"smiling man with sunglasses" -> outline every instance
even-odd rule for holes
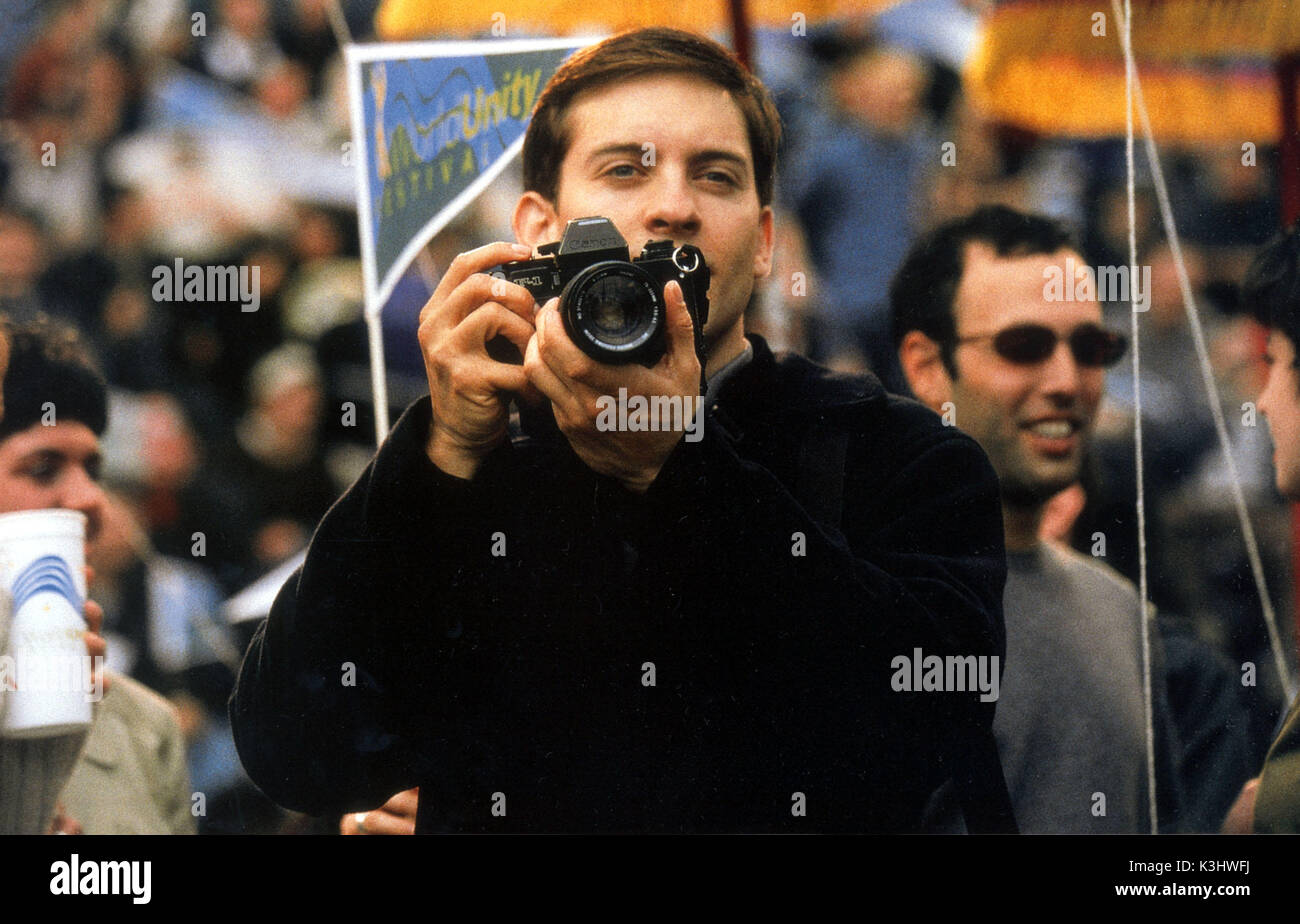
[[[1067,230],[1056,221],[990,205],[937,228],[916,243],[896,275],[891,291],[895,341],[905,377],[919,399],[982,444],[1001,482],[1008,574],[1004,601],[1008,658],[993,726],[1017,820],[1023,833],[1137,832],[1145,829],[1147,813],[1146,744],[1138,597],[1129,583],[1097,561],[1038,539],[1047,501],[1077,481],[1103,389],[1104,371],[1125,353],[1125,339],[1101,326],[1101,306],[1095,301],[1051,301],[1043,283],[1054,267],[1083,264]],[[1157,666],[1154,683],[1161,818],[1168,819],[1176,803],[1162,669]],[[938,827],[952,825],[950,806],[941,798],[932,813]]]

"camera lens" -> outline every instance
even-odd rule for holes
[[[645,271],[630,263],[607,261],[587,268],[576,275],[562,293],[561,310],[571,337],[582,350],[602,362],[616,363],[645,360],[659,341],[663,320],[663,307],[657,284]]]
[[[625,342],[635,336],[638,316],[644,313],[638,310],[638,299],[643,296],[641,287],[627,277],[611,274],[591,284],[584,295],[584,300],[590,307],[590,316],[592,324],[605,342],[618,343]]]

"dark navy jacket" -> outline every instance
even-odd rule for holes
[[[798,356],[777,356],[753,336],[754,360],[725,383],[700,442],[680,442],[649,492],[636,496],[585,468],[563,439],[517,439],[491,454],[471,482],[447,476],[430,463],[423,449],[431,411],[427,397],[408,408],[363,476],[322,519],[302,570],[287,583],[249,648],[230,706],[238,750],[251,778],[277,803],[312,814],[370,809],[405,787],[421,786],[418,831],[892,831],[916,829],[926,797],[950,773],[944,750],[960,713],[990,722],[993,710],[960,693],[897,692],[890,686],[895,655],[1004,655],[1001,599],[1005,575],[998,482],[979,446],[916,402],[886,394],[873,377],[838,376]],[[818,522],[799,498],[815,434],[843,433],[846,465],[823,483],[842,489],[840,528]]]

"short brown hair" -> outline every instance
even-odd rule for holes
[[[954,356],[957,343],[955,297],[965,270],[968,245],[978,243],[989,245],[1002,258],[1055,253],[1063,249],[1081,252],[1071,232],[1064,223],[1046,216],[1022,212],[1002,205],[985,205],[967,215],[939,225],[914,242],[892,280],[889,292],[893,341],[896,351],[910,330],[918,330],[940,345],[940,357],[951,378],[959,378]]]
[[[1300,370],[1300,220],[1289,229],[1276,234],[1255,256],[1247,271],[1241,286],[1241,302],[1261,325],[1285,334],[1295,348],[1294,366]]]
[[[524,189],[537,192],[554,204],[558,194],[560,167],[572,140],[565,124],[565,114],[575,98],[583,92],[632,78],[658,74],[686,74],[702,78],[727,90],[745,120],[760,205],[772,203],[777,151],[781,138],[780,118],[770,96],[761,82],[721,45],[701,35],[674,29],[658,27],[623,32],[572,55],[551,78],[537,100],[522,150]]]

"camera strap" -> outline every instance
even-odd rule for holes
[[[979,721],[973,709],[967,709],[960,716],[954,736],[947,741],[947,757],[953,771],[952,778],[969,833],[1019,833],[991,727]],[[806,431],[801,448],[795,495],[812,518],[823,525],[839,530],[842,525],[844,488],[849,432],[820,418]]]

